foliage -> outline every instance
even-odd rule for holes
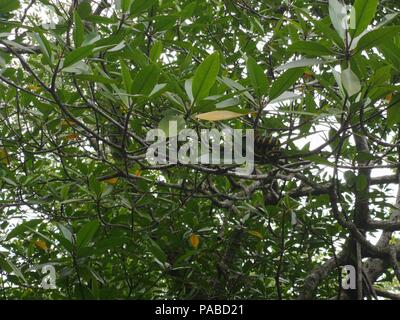
[[[356,0],[353,4],[356,12],[355,28],[347,31],[341,23],[341,1],[173,0],[67,1],[45,0],[1,0],[0,7],[0,245],[1,296],[5,299],[108,299],[207,298],[244,299],[347,298],[383,296],[398,283],[400,248],[394,231],[400,229],[393,191],[398,183],[400,106],[399,99],[400,44],[399,5],[397,1]],[[237,176],[222,165],[150,165],[144,158],[148,144],[144,139],[150,129],[162,127],[172,118],[183,127],[196,129],[230,127],[240,129],[255,129],[260,135],[277,138],[282,146],[280,154],[257,164],[254,174]],[[341,266],[355,265],[364,290],[340,290]],[[43,290],[41,267],[50,264],[56,268],[56,290]]]

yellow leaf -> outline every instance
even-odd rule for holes
[[[108,184],[112,185],[116,185],[118,182],[118,178],[116,177],[112,177],[114,178],[110,178],[104,181],[105,182]]]
[[[263,239],[263,237],[261,233],[255,230],[249,230],[248,233],[258,238]]]
[[[140,177],[141,175],[141,170],[139,169],[137,169],[134,173],[135,176]]]
[[[191,245],[194,249],[198,249],[197,248],[200,242],[200,237],[198,235],[194,234],[192,234],[189,239]]]
[[[42,240],[36,240],[35,243],[36,247],[37,247],[43,250],[48,250],[48,247],[46,242]]]
[[[389,242],[390,245],[397,245],[399,243],[399,239],[398,239],[394,237],[392,237]]]
[[[246,113],[244,114],[230,111],[226,111],[220,110],[222,111],[215,111],[199,114],[195,116],[197,119],[209,121],[216,121],[227,120],[236,118],[244,116],[250,113]]]
[[[66,140],[71,141],[75,141],[79,140],[79,135],[72,133],[70,135],[69,133],[66,137]]]
[[[9,157],[7,152],[6,149],[0,148],[0,163],[4,165],[9,165],[10,161],[9,162]]]
[[[67,127],[76,125],[76,122],[74,120],[70,119],[66,120],[62,120],[61,122],[61,126],[63,127]]]
[[[28,85],[27,88],[28,89],[32,91],[37,91],[35,92],[40,91],[42,90],[42,88],[36,85]]]
[[[312,80],[314,78],[314,74],[310,72],[304,72],[303,76],[304,80],[309,81],[307,80]]]
[[[385,99],[387,102],[388,103],[390,104],[392,102],[393,96],[392,94],[388,94]]]
[[[120,112],[124,114],[127,114],[129,110],[125,105],[121,105],[119,109]]]

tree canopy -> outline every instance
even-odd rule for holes
[[[359,0],[342,2],[338,0],[222,0],[0,0],[0,293],[1,299],[353,299],[400,298],[400,240],[400,170],[400,26],[398,1]],[[152,129],[164,129],[172,142],[174,137],[167,127],[171,121],[185,129],[252,129],[256,134],[254,171],[240,176],[227,164],[177,163],[151,164],[145,156],[150,144],[145,136]],[[344,266],[354,266],[356,287],[343,288]]]

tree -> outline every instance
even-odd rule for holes
[[[381,297],[399,300],[398,286],[400,278],[399,208],[400,120],[399,72],[400,32],[397,1],[355,0],[351,11],[341,1],[262,1],[104,0],[98,1],[2,0],[0,6],[0,209],[2,242],[0,248],[1,294],[3,298],[96,299],[218,298],[223,299],[360,299]],[[164,163],[150,164],[146,155],[150,143],[145,137],[151,129],[166,129],[172,120],[185,129],[252,129],[256,134],[254,171],[240,176],[227,164]],[[344,266],[353,266],[356,286],[343,289]],[[54,271],[55,288],[48,290],[42,284],[49,269]],[[166,130],[171,146],[176,135]]]

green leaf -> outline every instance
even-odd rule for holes
[[[37,226],[43,220],[39,219],[34,219],[22,223],[17,226],[10,232],[8,234],[6,238],[6,240],[9,240],[15,237],[19,236],[23,233],[30,231],[30,228],[33,228]]]
[[[353,38],[357,36],[363,32],[368,26],[371,22],[375,15],[377,8],[378,4],[378,0],[356,0],[354,4],[355,16],[356,21],[355,22],[356,28],[350,32]]]
[[[76,244],[78,248],[81,248],[87,246],[92,239],[100,225],[98,221],[92,221],[82,226],[84,227],[82,227],[79,231],[76,237],[77,241]]]
[[[357,51],[360,52],[364,50],[370,49],[383,43],[383,44],[392,40],[393,37],[397,35],[400,31],[400,27],[398,26],[393,26],[391,27],[383,27],[369,32],[360,39],[357,46]]]
[[[323,56],[332,55],[333,53],[331,50],[322,44],[317,42],[303,41],[298,41],[291,45],[288,49],[288,51],[295,53],[299,53],[304,54],[310,56]]]
[[[174,137],[183,129],[184,129],[186,124],[184,119],[183,116],[177,115],[166,115],[159,123],[158,128],[162,130],[165,133],[166,137],[170,137],[168,138]],[[173,128],[176,129],[175,134],[169,130],[170,123],[173,123],[171,122],[176,122],[176,127]]]
[[[115,249],[116,249],[126,243],[127,243],[128,240],[125,235],[117,234],[118,235],[110,236],[100,241],[96,242],[96,252],[101,253],[105,252],[106,250]]]
[[[134,0],[131,6],[130,7],[130,13],[134,15],[136,15],[148,9],[154,5],[159,0]]]
[[[120,60],[121,68],[121,72],[123,80],[124,85],[127,92],[130,93],[132,86],[133,81],[132,79],[130,70],[126,64],[123,60]]]
[[[52,51],[51,46],[49,42],[46,38],[42,33],[34,33],[33,36],[36,41],[39,45],[39,48],[46,58],[49,64],[52,65]]]
[[[19,9],[20,5],[20,2],[17,0],[1,0],[0,5],[0,13],[8,13],[15,10]]]
[[[151,97],[155,97],[154,96],[162,94],[165,90],[164,90],[167,86],[167,84],[166,83],[162,83],[160,84],[156,84],[151,92],[149,96]]]
[[[344,40],[345,38],[346,31],[344,28],[344,22],[346,18],[347,13],[344,5],[342,4],[337,0],[329,0],[329,13],[331,20],[332,24],[341,38]]]
[[[121,41],[121,42],[114,46],[110,49],[107,50],[107,52],[116,52],[122,50],[124,47],[125,49],[125,41]],[[96,52],[99,50],[96,48],[95,52]]]
[[[125,41],[124,41],[122,36],[121,35],[112,37],[108,37],[100,39],[96,38],[96,36],[95,35],[99,36],[96,34],[92,36],[95,36],[94,41],[89,41],[88,45],[93,44],[95,48],[94,52],[104,51],[105,50],[109,52],[122,50],[121,49],[125,46]]]
[[[163,45],[161,41],[156,41],[153,45],[150,51],[150,55],[149,56],[151,61],[153,62],[157,62],[158,58],[159,59],[163,49]]]
[[[92,54],[94,46],[90,45],[91,46],[87,46],[81,47],[73,51],[66,56],[64,61],[63,68],[66,68],[86,58]]]
[[[246,65],[249,78],[254,90],[257,97],[260,97],[266,94],[268,87],[268,81],[266,76],[262,67],[258,65],[256,61],[251,57],[247,57],[247,63]]]
[[[120,8],[122,12],[126,13],[130,11],[132,3],[133,3],[133,0],[120,0]]]
[[[361,91],[361,84],[359,79],[355,73],[350,69],[352,68],[347,68],[349,69],[344,70],[341,75],[341,82],[348,95],[351,97]]]
[[[322,64],[324,61],[320,59],[314,58],[305,58],[303,59],[295,60],[284,64],[276,68],[275,67],[275,71],[282,71],[295,68],[304,67],[308,67],[320,64]]]
[[[219,109],[225,108],[238,105],[240,102],[240,100],[235,98],[228,98],[230,99],[223,100],[219,102],[216,103],[216,108]]]
[[[400,48],[392,41],[390,42],[386,42],[379,45],[379,49],[387,60],[397,69],[400,69],[400,55],[397,54],[400,50]]]
[[[304,68],[294,68],[288,70],[284,73],[277,79],[274,81],[271,87],[269,94],[269,101],[273,100],[278,97],[287,90],[302,76],[304,72]]]
[[[77,12],[82,19],[84,19],[89,16],[90,16],[92,12],[92,8],[90,2],[88,1],[83,1],[85,2],[79,1],[81,3],[78,5]]]
[[[143,68],[149,64],[149,60],[147,56],[140,50],[136,48],[130,48],[130,51],[131,59],[137,67]]]
[[[115,16],[113,17],[107,17],[95,15],[91,15],[86,17],[85,18],[86,21],[91,22],[98,24],[114,24],[118,22],[117,18]]]
[[[13,180],[7,177],[1,177],[2,181],[3,180],[8,184],[15,187],[18,187],[18,184]]]
[[[197,1],[192,1],[194,2],[191,2],[184,7],[180,13],[180,17],[182,20],[182,21],[191,17],[192,17],[197,6]]]
[[[89,187],[90,191],[91,191],[98,197],[100,197],[102,193],[103,190],[102,189],[101,183],[100,183],[95,175],[91,175],[89,178]]]
[[[74,64],[67,67],[64,67],[63,70],[65,72],[74,73],[78,75],[83,74],[88,74],[90,70],[88,65],[82,61],[79,61],[75,63]]]
[[[74,239],[73,234],[69,228],[60,223],[58,223],[57,226],[61,233],[63,237],[63,239],[65,239],[70,243],[72,244]]]
[[[327,24],[322,20],[314,20],[314,24],[317,32],[318,30],[323,36],[323,37],[332,41],[339,47],[343,47],[344,43],[343,40],[338,34],[335,30],[331,29],[329,25]]]
[[[150,252],[155,256],[153,257],[157,258],[160,262],[165,263],[167,260],[167,256],[164,252],[156,242],[150,238],[148,238],[150,246],[149,248]]]
[[[254,100],[253,96],[249,93],[247,89],[239,83],[233,80],[226,77],[221,77],[220,80],[221,82],[233,90],[240,92],[247,99],[254,102]]]
[[[82,21],[77,12],[75,11],[73,16],[74,20],[73,38],[74,40],[75,48],[79,48],[82,44],[84,39],[84,26]]]
[[[391,76],[392,66],[390,65],[386,65],[388,66],[385,66],[376,70],[373,76],[370,78],[369,83],[369,87],[373,88],[376,86],[381,86],[385,84],[390,80]]]
[[[185,91],[191,102],[192,104],[194,101],[192,86],[193,79],[192,78],[190,79],[186,79],[184,85]]]
[[[27,281],[20,269],[13,264],[4,254],[1,254],[2,261],[3,260],[4,260],[12,270],[18,278],[20,278],[26,285]]]
[[[210,90],[214,84],[216,80],[219,71],[220,65],[220,61],[218,52],[215,52],[207,57],[199,66],[196,71],[192,81],[192,85],[193,101],[194,102],[198,101],[208,96]]]
[[[131,90],[132,94],[149,95],[152,91],[154,87],[157,83],[160,76],[161,72],[159,67],[155,65],[149,65],[145,67],[138,73],[133,81]]]

